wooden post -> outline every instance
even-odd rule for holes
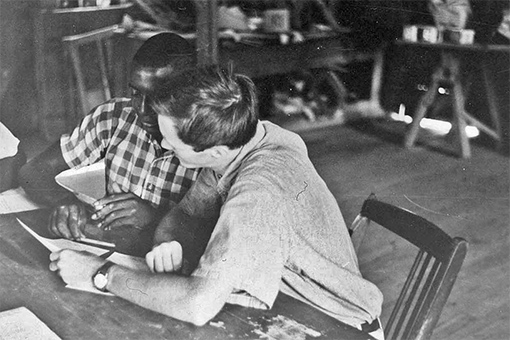
[[[218,64],[218,37],[217,30],[218,32],[217,15],[217,0],[210,0],[206,1],[200,0],[195,0],[194,2],[197,9],[197,19],[196,28],[197,38],[196,40],[197,56],[198,65],[201,66],[205,65]]]

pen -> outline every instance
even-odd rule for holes
[[[115,247],[115,244],[113,243],[102,241],[94,239],[86,238],[87,237],[83,237],[78,240],[80,242],[104,247],[113,248]]]
[[[102,259],[106,259],[114,253],[115,252],[112,248],[112,250],[106,252],[100,255],[100,256]]]

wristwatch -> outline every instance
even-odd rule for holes
[[[109,261],[102,265],[97,271],[92,278],[93,283],[95,287],[99,290],[103,292],[107,292],[106,285],[107,287],[108,281],[108,272],[111,266],[115,265],[113,264],[115,263]]]

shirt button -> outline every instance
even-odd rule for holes
[[[151,183],[148,183],[146,187],[146,190],[152,193],[152,191],[153,193],[155,189],[155,185]]]

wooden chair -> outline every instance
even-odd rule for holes
[[[364,202],[359,216],[353,226],[352,235],[355,239],[366,232],[367,222],[372,221],[405,239],[416,246],[419,250],[387,323],[384,328],[386,340],[398,339],[415,340],[430,339],[441,312],[447,300],[466,255],[468,245],[467,241],[459,237],[452,238],[434,224],[411,212],[395,206],[377,200],[373,194]],[[361,243],[358,238],[357,245]]]
[[[71,103],[74,108],[74,88],[73,84],[76,83],[81,110],[83,115],[87,114],[93,107],[103,102],[112,98],[112,95],[109,78],[111,74],[112,49],[111,43],[111,39],[119,25],[113,25],[107,27],[80,34],[65,36],[62,39],[66,52],[72,64],[73,72],[70,73],[70,93]],[[94,64],[92,61],[83,59],[80,55],[86,51],[85,48],[89,48],[88,52],[93,58],[99,67],[99,77],[100,83],[99,87],[100,97],[92,99],[92,91],[88,90],[87,85],[92,81],[85,79],[92,74],[97,74],[97,70],[87,68]],[[91,45],[95,49],[95,53],[90,49]],[[84,65],[87,69],[83,70]]]

